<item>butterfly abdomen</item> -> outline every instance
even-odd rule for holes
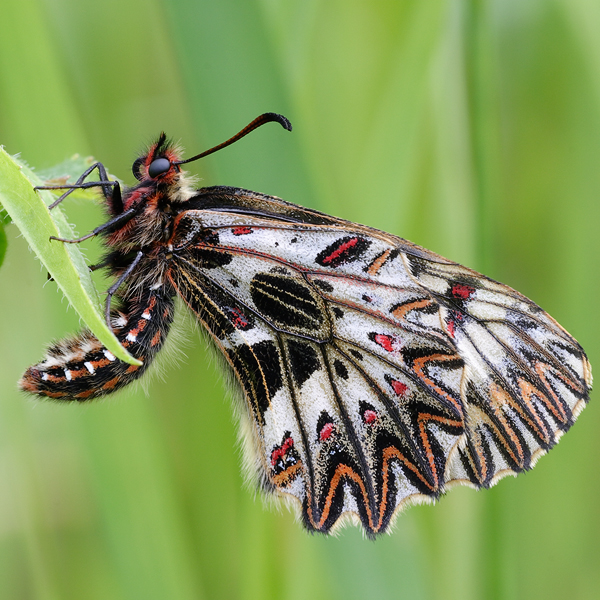
[[[139,378],[147,369],[163,345],[173,319],[174,305],[173,294],[162,285],[158,288],[144,290],[140,296],[126,302],[126,310],[113,314],[113,330],[120,343],[136,358],[142,362],[140,366],[127,364],[116,357],[98,341],[96,337],[86,330],[73,337],[56,343],[50,347],[44,360],[28,369],[18,384],[23,391],[59,400],[68,400],[82,401],[109,394]]]

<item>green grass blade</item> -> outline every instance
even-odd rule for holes
[[[59,287],[87,326],[106,347],[117,357],[130,364],[141,364],[124,349],[107,326],[102,314],[99,296],[92,282],[88,268],[81,253],[75,244],[66,244],[50,240],[51,235],[72,240],[75,236],[60,209],[54,209],[52,217],[45,202],[50,203],[54,197],[48,192],[35,193],[32,186],[42,184],[41,180],[25,166],[19,164],[1,148],[0,153],[0,200],[4,208]],[[0,255],[2,252],[2,243],[0,239]]]

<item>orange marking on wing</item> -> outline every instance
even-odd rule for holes
[[[383,252],[380,256],[376,257],[374,261],[369,265],[367,272],[368,274],[373,276],[377,274],[379,270],[380,270],[387,260],[393,249],[388,249]]]
[[[55,392],[43,391],[42,393],[47,396],[51,398],[56,398],[54,399],[63,398],[69,395],[65,392]]]
[[[427,413],[420,413],[417,419],[421,439],[426,452],[426,456],[431,468],[434,479],[434,485],[437,490],[439,486],[439,481],[434,457],[429,440],[428,432],[426,428],[427,424],[431,421],[436,421],[450,426],[464,428],[463,422],[450,419],[440,416]]]
[[[383,478],[382,495],[379,508],[379,517],[376,525],[373,521],[368,495],[361,477],[347,465],[338,465],[335,473],[331,480],[323,511],[320,520],[316,521],[312,512],[312,503],[309,502],[308,516],[311,523],[315,528],[320,530],[329,516],[334,495],[343,478],[348,478],[356,482],[360,487],[368,517],[369,526],[375,533],[381,528],[387,505],[387,497],[389,490],[389,479],[390,463],[392,459],[397,459],[409,469],[433,492],[437,491],[437,486],[432,486],[419,470],[417,466],[405,457],[397,448],[391,446],[384,449],[383,453],[382,478]]]
[[[76,395],[76,398],[84,399],[88,398],[93,395],[96,391],[97,390],[91,389],[84,392],[82,392]]]
[[[386,461],[389,462],[392,458],[396,458],[412,471],[423,483],[433,491],[436,491],[437,488],[431,485],[419,470],[418,467],[407,458],[396,448],[392,446],[389,446],[383,451],[384,469],[386,469]]]
[[[383,450],[382,479],[383,479],[382,492],[382,497],[379,510],[379,518],[378,529],[381,525],[387,506],[387,498],[389,490],[389,468],[390,461],[394,458],[398,460],[411,470],[426,486],[434,492],[438,489],[437,482],[434,488],[422,474],[414,463],[410,462],[396,447],[390,446]]]
[[[302,461],[298,461],[295,465],[290,466],[289,468],[282,472],[272,478],[272,482],[278,487],[282,487],[287,485],[293,481],[298,475],[299,471],[303,470],[303,466]]]
[[[568,419],[561,402],[548,381],[546,377],[546,372],[552,372],[563,381],[563,383],[572,389],[582,392],[581,388],[574,382],[566,378],[558,371],[545,363],[537,362],[535,366],[535,370],[554,400],[554,404],[550,403],[548,407],[561,422],[566,423]]]
[[[533,403],[533,395],[546,404],[548,403],[548,400],[543,393],[531,384],[523,379],[519,379],[518,382],[522,399],[536,423],[535,425],[529,418],[528,421],[533,429],[537,431],[539,435],[544,441],[546,443],[550,443],[550,435],[545,426],[542,420],[535,410]]]
[[[413,364],[413,369],[418,376],[430,387],[436,391],[440,395],[450,401],[456,408],[459,416],[463,418],[464,414],[462,405],[458,399],[453,397],[447,392],[438,386],[434,381],[430,379],[424,371],[427,363],[435,361],[443,362],[452,361],[459,359],[458,355],[434,354],[433,355],[421,357],[416,359]]]
[[[399,320],[405,320],[406,315],[413,310],[424,308],[433,303],[430,299],[422,299],[420,300],[404,304],[396,308],[391,314]]]
[[[473,431],[475,435],[474,444],[473,448],[475,451],[479,459],[479,467],[481,470],[481,474],[474,461],[469,457],[472,467],[473,471],[477,476],[481,484],[486,481],[487,477],[488,470],[487,461],[484,454],[482,450],[481,439],[479,432]]]
[[[490,404],[496,417],[502,425],[502,431],[499,431],[495,425],[491,422],[488,424],[497,431],[497,437],[503,444],[513,459],[520,467],[524,467],[524,455],[522,447],[518,437],[513,428],[508,421],[504,412],[501,406],[508,405],[516,409],[514,400],[509,393],[497,384],[492,382],[490,389]],[[518,458],[514,453],[510,446],[502,439],[506,437],[501,432],[507,433],[516,448],[518,453]]]
[[[316,524],[310,510],[309,517],[315,528],[320,530],[323,526],[329,515],[333,499],[338,486],[345,478],[351,479],[357,483],[363,496],[364,502],[368,517],[369,527],[375,531],[370,508],[368,496],[364,483],[358,473],[346,465],[340,463],[337,467],[334,475],[331,480],[328,493],[325,501],[324,508],[319,521]]]
[[[131,365],[126,369],[126,373],[131,373],[136,371],[141,366],[137,365]],[[141,358],[138,358],[138,360],[141,360]]]
[[[521,418],[531,427],[536,427],[523,407],[519,402],[515,401],[513,397],[501,388],[492,386],[491,391],[490,403],[494,409],[494,412],[500,416],[500,407],[503,401],[504,402],[514,409]],[[498,399],[502,397],[502,401]]]

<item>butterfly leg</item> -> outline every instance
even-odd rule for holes
[[[115,293],[122,284],[130,275],[143,257],[143,252],[139,251],[134,259],[131,263],[114,284],[108,289],[105,311],[106,322],[109,328],[111,327],[111,304],[112,298]]]
[[[135,216],[139,209],[137,207],[133,207],[119,214],[105,223],[97,227],[89,233],[79,238],[72,240],[51,236],[50,239],[67,243],[78,243],[104,232],[109,233],[117,229],[123,225],[128,221]]]
[[[121,208],[115,212],[122,212],[122,203],[120,185],[118,181],[110,181],[103,163],[98,162],[86,169],[74,184],[59,186],[37,186],[33,189],[40,190],[53,190],[64,189],[68,190],[50,205],[48,209],[52,209],[63,201],[69,195],[77,189],[86,189],[96,187],[101,187],[103,194],[107,199],[111,197],[113,204]],[[85,182],[85,180],[95,169],[98,169],[100,179],[96,182]]]
[[[88,168],[78,179],[75,184],[51,186],[36,186],[34,190],[51,190],[66,189],[67,191],[47,207],[51,210],[55,207],[74,191],[78,189],[86,189],[96,187],[101,187],[104,196],[110,204],[112,213],[116,215],[107,222],[96,228],[91,232],[79,238],[72,240],[52,236],[49,238],[67,243],[78,243],[95,236],[103,232],[110,232],[122,226],[135,215],[136,209],[130,209],[123,212],[123,206],[120,185],[118,181],[112,181],[108,179],[108,175],[103,164],[98,162]],[[85,182],[85,178],[91,174],[94,169],[98,169],[100,181]]]

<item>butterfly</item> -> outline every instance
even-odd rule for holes
[[[348,520],[360,523],[370,538],[387,530],[395,515],[411,503],[435,500],[453,483],[487,489],[504,476],[527,470],[567,432],[587,402],[592,382],[590,365],[581,346],[550,316],[519,292],[401,238],[252,191],[221,186],[196,189],[180,166],[227,146],[265,123],[276,122],[291,131],[289,121],[280,115],[266,112],[224,143],[186,160],[164,134],[132,165],[137,184],[122,191],[118,182],[109,180],[101,162],[91,166],[53,205],[79,187],[100,187],[110,219],[79,240],[101,234],[108,252],[101,264],[116,278],[108,291],[106,318],[120,342],[142,365],[122,363],[87,330],[50,346],[43,361],[28,369],[19,383],[23,391],[58,400],[84,401],[116,391],[141,377],[161,349],[173,322],[175,297],[181,298],[208,333],[238,382],[250,426],[252,462],[260,487],[268,493],[298,500],[306,529],[326,533]],[[101,176],[99,182],[83,182],[95,168]]]

